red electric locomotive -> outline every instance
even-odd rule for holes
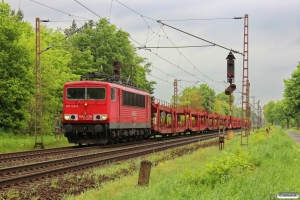
[[[113,82],[86,80],[83,81],[69,82],[64,85],[63,118],[63,126],[65,131],[65,135],[70,143],[77,143],[81,145],[84,143],[91,143],[98,144],[123,140],[134,140],[148,138],[150,137],[151,118],[150,97],[149,93],[142,91],[134,87],[125,86],[120,82]]]
[[[64,85],[63,116],[63,126],[65,131],[65,135],[68,139],[69,143],[86,144],[105,144],[108,142],[115,142],[147,139],[155,135],[169,136],[175,134],[187,133],[188,132],[193,133],[211,131],[216,131],[220,123],[225,125],[226,129],[238,129],[246,125],[241,119],[234,117],[231,118],[232,123],[230,127],[230,117],[224,116],[186,107],[175,107],[168,103],[155,99],[150,99],[150,94],[120,80],[120,71],[116,67],[114,76],[112,77],[94,72],[82,77],[83,81],[69,82]],[[96,77],[99,80],[89,80]]]

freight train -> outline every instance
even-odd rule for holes
[[[81,77],[81,81],[69,82],[65,83],[63,90],[63,120],[64,136],[68,138],[69,143],[81,144],[101,144],[114,143],[124,141],[133,141],[147,139],[160,135],[163,137],[188,133],[195,133],[213,131],[217,131],[221,122],[228,130],[230,127],[230,117],[228,116],[213,114],[206,111],[194,109],[189,107],[175,107],[174,105],[152,98],[150,94],[140,89],[129,82],[125,83],[116,76],[112,77],[107,76],[94,72]],[[238,129],[244,126],[243,119],[232,117],[231,129]]]

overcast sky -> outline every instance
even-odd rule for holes
[[[24,18],[35,26],[35,18],[48,19],[52,22],[46,25],[53,28],[59,27],[66,28],[70,26],[74,18],[79,26],[84,23],[83,18],[98,21],[99,16],[109,18],[111,23],[130,34],[132,43],[136,47],[146,46],[151,47],[167,47],[196,46],[211,45],[206,42],[157,23],[157,20],[196,36],[233,50],[243,52],[244,34],[244,19],[231,19],[235,17],[243,17],[248,13],[249,37],[248,55],[249,63],[250,96],[255,96],[255,101],[260,100],[260,106],[266,104],[271,100],[277,101],[283,99],[284,84],[283,80],[290,78],[292,73],[296,68],[300,59],[300,5],[299,0],[186,0],[89,0],[50,0],[6,0],[14,10],[22,9],[24,13]],[[179,80],[179,94],[184,87],[206,83],[218,93],[223,92],[228,85],[226,81],[226,58],[229,51],[219,47],[207,46],[209,47],[177,48],[151,48],[151,50],[137,49],[138,54],[153,63],[152,74],[148,79],[156,81],[155,97],[169,102],[174,91],[173,84],[175,78]],[[237,100],[241,95],[242,88],[243,56],[234,53],[236,60],[236,77],[235,82],[237,89],[234,93]],[[241,102],[236,101],[240,107]]]

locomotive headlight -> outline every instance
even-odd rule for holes
[[[70,116],[68,115],[64,115],[64,119],[67,120],[71,119],[70,118]]]
[[[94,120],[102,120],[100,121],[107,120],[108,119],[107,114],[94,114],[93,119]]]

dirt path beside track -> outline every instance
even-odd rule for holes
[[[300,145],[300,131],[299,133],[295,133],[290,132],[286,133],[292,138]]]

